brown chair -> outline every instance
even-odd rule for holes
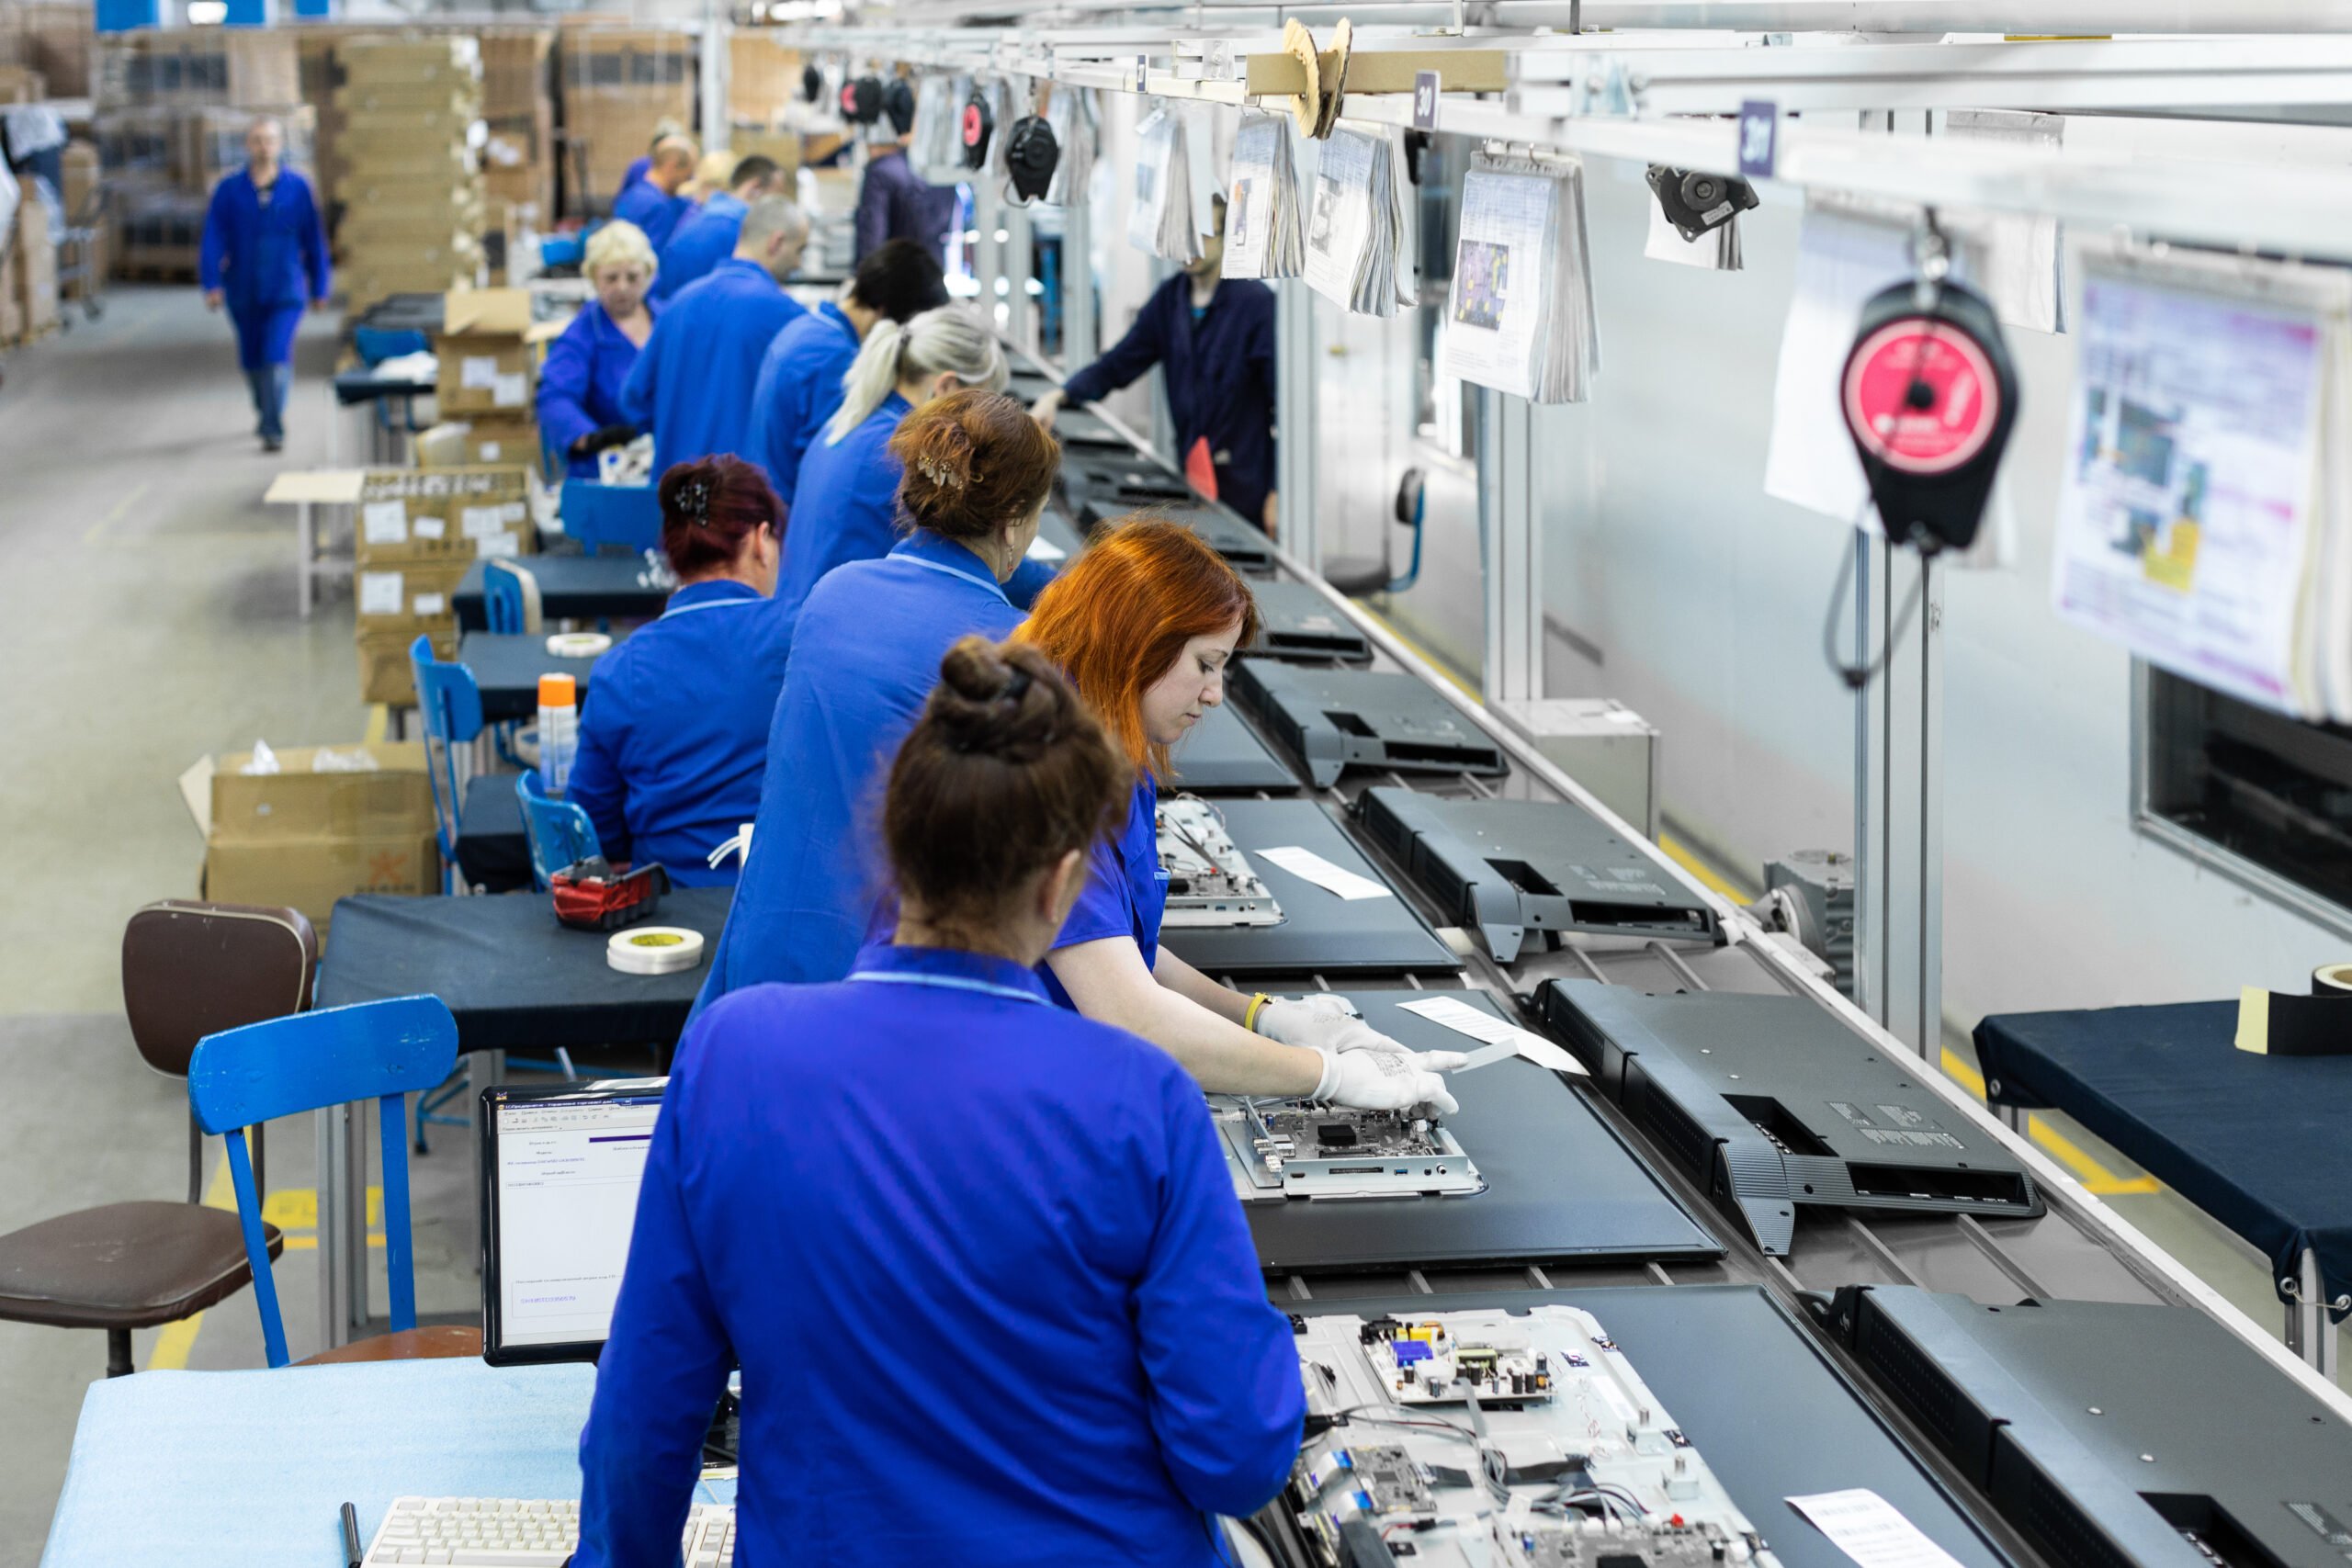
[[[185,1319],[251,1283],[237,1213],[202,1206],[202,1139],[191,1114],[187,1201],[116,1202],[45,1220],[0,1237],[0,1319],[107,1331],[109,1377],[132,1371],[130,1333]],[[149,1066],[184,1079],[197,1043],[208,1034],[300,1011],[309,1006],[320,944],[307,919],[293,910],[164,900],[134,913],[124,932],[122,967],[126,1009],[135,1045]],[[284,1245],[276,1226],[264,1226],[270,1258],[278,1257]],[[259,1184],[263,1154],[256,1131],[254,1156]]]

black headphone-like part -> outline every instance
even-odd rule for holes
[[[1048,121],[1044,116],[1032,114],[1018,120],[1011,128],[1005,146],[1005,162],[1012,191],[1023,201],[1037,201],[1046,196],[1058,164],[1060,148]]]
[[[916,117],[916,96],[912,86],[905,77],[892,76],[882,85],[881,107],[883,116],[887,117],[897,133],[903,136],[910,130]]]
[[[804,64],[800,78],[801,91],[804,102],[813,105],[822,99],[824,85],[823,74],[815,62],[811,62]]]
[[[963,107],[960,123],[960,134],[963,164],[968,169],[978,170],[985,166],[989,141],[995,128],[993,110],[986,88],[975,87]]]
[[[844,118],[854,124],[870,125],[879,118],[883,103],[883,85],[878,78],[869,75],[843,82],[840,95],[840,105]]]

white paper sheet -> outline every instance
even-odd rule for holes
[[[359,614],[398,615],[403,610],[404,575],[396,571],[363,571],[358,574],[357,602]]]
[[[1371,204],[1372,166],[1375,155],[1385,155],[1385,150],[1371,138],[1342,130],[1320,143],[1306,226],[1306,253],[1303,275],[1311,288],[1349,310],[1355,306],[1360,271],[1370,240],[1374,220]]]
[[[1960,1562],[1873,1491],[1859,1488],[1832,1493],[1789,1497],[1785,1500],[1861,1568],[1961,1568]]]
[[[1034,538],[1024,553],[1026,559],[1047,564],[1057,563],[1067,558],[1068,551],[1041,536]]]
[[[1283,846],[1251,852],[1267,863],[1322,887],[1347,901],[1395,897],[1393,889],[1339,865],[1302,847]]]
[[[447,536],[447,520],[439,516],[417,518],[413,525],[413,533],[418,539],[441,540]]]
[[[495,386],[500,376],[499,362],[495,356],[465,356],[460,359],[460,387],[466,389],[490,389]]]
[[[1458,1071],[1472,1070],[1513,1055],[1553,1070],[1588,1077],[1586,1069],[1576,1058],[1557,1044],[1454,998],[1440,995],[1398,1004],[1401,1010],[1414,1013],[1442,1026],[1487,1043],[1488,1049],[1471,1054],[1470,1062]]]
[[[2317,451],[2325,327],[2317,310],[2290,299],[2226,295],[2195,286],[2186,274],[2109,262],[2086,274],[2076,332],[2081,350],[2053,556],[2052,600],[2059,615],[2189,679],[2281,713],[2317,711],[2294,681],[2304,581],[2316,539]]]
[[[360,508],[363,540],[369,545],[386,545],[404,542],[408,535],[406,502],[395,497],[390,500],[366,502]]]

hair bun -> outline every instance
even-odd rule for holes
[[[1033,649],[992,646],[978,636],[967,636],[950,648],[941,665],[942,684],[933,707],[956,751],[987,755],[1010,762],[1029,763],[1053,743],[1063,727],[1061,710],[1069,694],[1054,680],[1051,663]]]

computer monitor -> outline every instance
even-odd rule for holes
[[[595,1359],[605,1339],[628,1258],[641,1176],[662,1101],[666,1078],[638,1078],[541,1086],[495,1085],[482,1090],[480,1118],[484,1360],[495,1365]]]

